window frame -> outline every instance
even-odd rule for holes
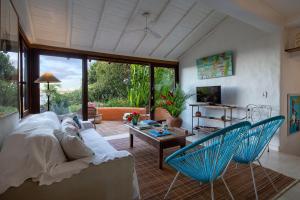
[[[30,49],[28,45],[20,33],[19,38],[20,43],[19,46],[20,50],[19,51],[19,97],[19,110],[21,118],[25,117],[29,114],[30,102],[30,97],[29,93],[30,87],[30,83],[29,78],[30,78],[29,74],[30,68],[30,61],[29,63],[30,57]],[[26,94],[24,94],[24,88],[27,87]],[[23,58],[26,56],[25,63]],[[24,104],[28,104],[26,105],[24,107]],[[25,55],[25,51],[27,52]],[[24,76],[26,76],[26,80],[25,78]],[[25,71],[26,73],[23,72]],[[24,53],[24,57],[23,56]]]

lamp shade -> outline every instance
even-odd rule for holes
[[[52,73],[48,72],[47,72],[43,74],[36,80],[35,79],[35,83],[54,83],[61,82],[60,80],[55,77]]]

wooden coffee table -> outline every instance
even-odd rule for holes
[[[159,165],[159,169],[163,168],[163,149],[179,146],[182,148],[186,145],[186,137],[190,135],[188,135],[188,131],[180,128],[169,128],[169,131],[173,134],[160,137],[155,137],[151,135],[148,133],[150,129],[143,130],[139,130],[138,128],[128,124],[124,124],[129,128],[130,142],[130,146],[132,149],[133,145],[133,136],[134,136],[142,140],[151,145],[157,149],[158,149],[158,153],[159,157],[158,161]],[[152,129],[156,129],[158,128],[154,128]]]

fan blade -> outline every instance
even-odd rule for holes
[[[125,33],[129,33],[138,32],[144,32],[146,30],[142,29],[136,29],[132,30],[126,30]]]
[[[148,32],[152,34],[155,38],[160,39],[162,36],[156,32],[152,30],[149,28],[148,27]]]

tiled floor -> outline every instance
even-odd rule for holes
[[[269,168],[285,175],[292,177],[296,179],[300,179],[300,157],[289,155],[275,151],[271,151],[269,152],[265,152],[261,158],[261,162],[264,167]],[[97,125],[97,131],[102,135],[108,140],[114,139],[125,138],[129,136],[128,132],[128,128],[123,125],[123,122],[119,122],[103,121],[101,124]],[[279,200],[293,200],[300,199],[300,183],[298,183],[292,187],[279,198]],[[198,135],[192,136],[187,139],[190,141],[194,141],[205,136],[206,135],[200,134]]]

